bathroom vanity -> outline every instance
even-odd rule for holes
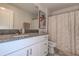
[[[48,54],[48,35],[46,34],[36,34],[38,35],[34,34],[36,35],[32,34],[30,35],[21,35],[17,36],[19,35],[15,36],[16,35],[13,36],[9,39],[5,39],[1,40],[0,38],[0,56],[44,56]]]
[[[46,23],[45,26],[45,28],[39,28],[39,17],[38,19],[39,14],[38,16],[39,10],[39,6],[38,6],[35,4],[26,4],[27,7],[26,8],[27,10],[28,8],[27,9],[28,5],[31,11],[32,9],[33,15],[32,14],[32,13],[27,11],[27,12],[22,9],[18,7],[17,9],[16,5],[18,4],[13,5],[15,4],[0,4],[0,7],[1,5],[4,9],[4,10],[0,8],[0,56],[44,56],[48,54],[48,41],[47,26],[47,22],[45,21],[42,23]],[[47,12],[46,10],[44,11],[45,15],[45,20],[47,20],[46,17],[47,19],[46,15],[47,17],[46,12]],[[37,34],[39,33],[45,33],[43,34]],[[26,34],[26,33],[30,33],[31,34]],[[42,11],[41,8],[40,11]]]

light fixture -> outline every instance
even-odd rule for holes
[[[5,8],[4,7],[0,7],[0,9],[5,10]]]

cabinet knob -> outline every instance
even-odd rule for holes
[[[48,52],[46,51],[43,53],[46,54]]]
[[[44,43],[44,45],[47,45],[47,43]]]
[[[27,50],[27,52],[26,56],[29,56],[29,50]]]

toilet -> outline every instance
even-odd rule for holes
[[[56,47],[56,43],[52,41],[48,41],[48,54],[50,55],[54,55],[55,53],[54,48]]]

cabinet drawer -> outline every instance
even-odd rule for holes
[[[44,41],[40,42],[40,52],[41,56],[44,55],[46,55],[48,52],[48,41]]]

